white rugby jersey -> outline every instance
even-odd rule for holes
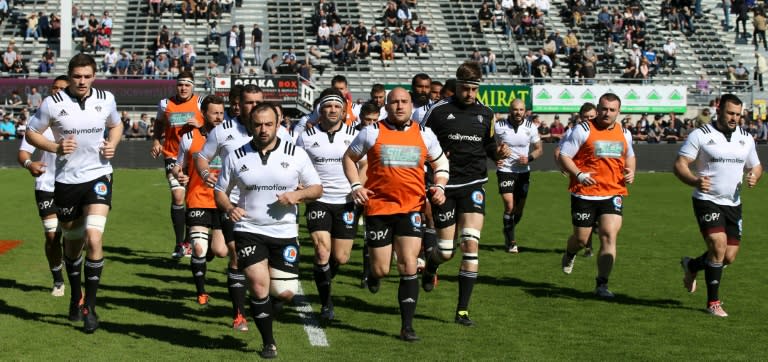
[[[307,129],[298,137],[296,145],[302,148],[306,151],[322,182],[323,188],[323,195],[318,201],[331,204],[343,204],[351,200],[349,196],[351,189],[348,181],[344,173],[342,162],[343,155],[356,136],[357,132],[356,128],[341,123],[340,129],[333,133],[324,132],[319,125]]]
[[[71,96],[68,89],[46,98],[35,114],[30,118],[29,127],[31,131],[41,133],[50,127],[57,142],[68,137],[75,137],[77,148],[72,154],[57,156],[55,164],[56,168],[55,182],[70,184],[78,184],[90,181],[113,172],[110,161],[102,156],[100,151],[108,128],[119,126],[121,122],[113,94],[107,91],[92,88],[91,93],[81,104],[76,97]]]
[[[358,155],[365,155],[375,144],[379,134],[379,127],[387,127],[390,129],[397,129],[387,121],[389,120],[383,120],[372,125],[364,127],[358,134],[351,144],[349,148],[352,153]],[[424,143],[427,149],[427,161],[435,160],[441,156],[443,152],[437,138],[430,128],[418,124],[412,121],[411,125],[405,127],[405,129],[415,126],[420,128],[420,132]]]
[[[517,161],[521,155],[528,156],[530,149],[530,145],[541,142],[539,135],[538,130],[532,122],[528,120],[524,120],[522,124],[515,128],[513,123],[507,119],[502,119],[494,122],[494,137],[497,145],[505,144],[512,150],[512,155],[504,160],[502,166],[498,168],[498,171],[503,172],[522,173],[531,171],[529,164],[523,165],[519,165]]]
[[[754,140],[746,131],[739,127],[731,135],[730,141],[711,123],[698,128],[689,134],[685,142],[681,147],[678,154],[694,160],[695,169],[698,175],[710,177],[711,187],[709,193],[703,193],[697,187],[693,193],[693,198],[710,201],[724,206],[736,206],[741,203],[740,196],[744,168],[751,168],[759,165],[760,161],[756,152]]]
[[[246,216],[235,224],[233,230],[260,234],[278,238],[292,238],[297,236],[297,205],[286,206],[277,202],[277,195],[296,190],[299,184],[306,186],[322,184],[306,152],[293,144],[278,139],[275,148],[267,153],[264,157],[249,143],[231,153],[225,160],[215,189],[222,192],[228,192],[236,185],[240,190],[240,197],[237,206],[245,210]]]
[[[41,161],[46,164],[45,171],[43,174],[35,178],[35,190],[50,192],[54,191],[56,165],[56,154],[41,150],[38,155],[34,154],[37,149],[26,141],[26,137],[24,137],[20,146],[20,150],[27,152],[33,155],[33,161]],[[56,142],[50,127],[43,132],[43,137],[44,135],[49,141]]]

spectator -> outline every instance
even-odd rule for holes
[[[535,114],[531,116],[531,120],[534,126],[537,127],[541,141],[545,143],[548,143],[552,141],[549,127],[543,122],[541,122],[540,116]]]
[[[265,75],[275,75],[278,73],[277,70],[277,65],[278,55],[276,54],[272,54],[270,58],[267,59],[264,63],[262,67],[262,71],[263,70]]]
[[[218,46],[220,42],[221,38],[221,35],[217,28],[218,24],[216,21],[213,21],[208,24],[210,28],[208,37],[206,39],[206,45],[214,44]]]
[[[579,41],[574,31],[570,30],[567,34],[563,41],[566,56],[570,56],[571,52],[578,51],[579,47]]]
[[[13,64],[11,71],[11,73],[18,76],[21,75],[25,75],[29,73],[29,70],[26,64],[23,60],[21,54],[17,54],[16,59]]]
[[[352,33],[347,35],[347,37],[344,52],[345,65],[355,64],[360,48],[360,46],[356,39]],[[415,37],[414,39],[414,47],[415,45]]]
[[[760,91],[764,91],[763,74],[768,71],[768,62],[766,62],[766,58],[761,54],[757,52],[754,53],[756,59],[756,63],[754,73],[754,80],[757,81],[760,89]]]
[[[329,45],[330,43],[330,29],[327,25],[327,21],[323,18],[319,27],[317,31],[317,41],[318,45]]]
[[[86,17],[85,14],[80,14],[80,16],[74,21],[73,36],[74,37],[79,37],[83,36],[88,26],[88,22]]]
[[[367,57],[368,53],[368,44],[367,39],[368,33],[367,29],[364,25],[364,21],[360,20],[357,25],[352,31],[356,41],[359,45],[359,51],[358,53],[360,58]]]
[[[407,31],[404,37],[403,45],[404,51],[406,54],[409,52],[413,53],[415,51],[419,56],[419,51],[418,47],[416,43],[416,35],[415,33],[412,29]]]
[[[223,12],[225,12],[230,13],[232,8],[233,0],[220,0],[221,7]]]
[[[144,79],[154,79],[155,77],[155,63],[153,59],[152,55],[147,55],[144,61],[143,70]]]
[[[9,111],[7,111],[3,116],[2,121],[0,121],[0,140],[11,140],[15,139],[16,135],[16,123]]]
[[[561,122],[559,115],[555,115],[554,119],[551,125],[550,124],[550,129],[551,141],[555,143],[559,143],[565,133],[565,128]]]
[[[321,76],[325,69],[325,65],[322,65],[320,60],[322,56],[318,48],[314,45],[309,47],[309,51],[306,56],[306,62],[307,60],[312,68],[317,69]],[[308,79],[310,78],[305,78]]]
[[[643,53],[643,57],[647,60],[649,65],[652,69],[651,74],[654,75],[658,73],[659,66],[659,62],[658,57],[655,51],[652,46],[649,45]]]
[[[382,16],[384,22],[385,28],[392,27],[399,27],[398,18],[398,10],[395,3],[392,1],[388,1]]]
[[[43,98],[42,98],[41,94],[36,90],[38,89],[34,86],[30,88],[30,92],[27,96],[27,104],[32,110],[32,112],[35,112],[39,107],[42,103]]]
[[[481,6],[481,7],[478,11],[477,17],[479,25],[479,29],[481,32],[483,28],[492,27],[494,18],[493,14],[493,10],[489,6],[488,2],[484,1]]]
[[[748,80],[749,76],[749,72],[748,71],[744,66],[742,62],[739,62],[737,67],[735,67],[734,71],[735,77],[736,75],[737,80],[744,81]]]
[[[245,73],[245,70],[243,65],[239,57],[235,56],[236,57],[232,58],[232,62],[228,67],[225,72],[231,75],[241,75]]]
[[[40,36],[38,26],[39,19],[37,14],[33,13],[26,17],[27,21],[27,28],[25,34],[24,41],[26,42],[30,36],[34,37],[36,42]]]
[[[389,66],[389,64],[384,62],[387,60],[392,61],[394,60],[394,44],[389,34],[385,32],[382,40],[380,46],[381,50],[380,54],[383,66]]]
[[[127,77],[129,68],[131,64],[130,60],[128,58],[128,54],[124,52],[123,51],[120,55],[120,60],[117,61],[116,66],[116,73],[119,78],[125,78]]]
[[[171,45],[175,44],[180,46],[181,47],[184,42],[184,39],[181,37],[179,32],[178,31],[174,31],[173,35],[170,39],[169,41]]]
[[[197,0],[195,8],[195,17],[196,21],[195,23],[197,26],[197,20],[202,19],[208,19],[208,1],[206,0]]]
[[[298,68],[297,59],[296,55],[294,51],[294,48],[292,46],[287,50],[289,51],[284,52],[282,56],[282,64],[283,64],[289,69],[293,72]]]
[[[211,23],[211,18],[216,20],[220,19],[221,9],[220,3],[216,0],[211,0],[208,4],[207,9],[208,7],[207,15],[206,13],[206,18],[207,22]]]
[[[149,13],[152,17],[156,17],[162,15],[162,0],[149,0]]]
[[[246,47],[246,35],[244,25],[240,24],[238,28],[238,45],[237,54],[241,61],[242,62],[246,61],[245,60],[244,55],[244,51]]]
[[[208,65],[205,76],[204,84],[204,88],[207,92],[214,87],[214,83],[215,79],[220,73],[219,69],[215,61],[211,60]]]
[[[754,9],[753,26],[753,43],[755,47],[755,51],[757,51],[761,42],[763,44],[764,50],[768,51],[768,41],[766,41],[766,30],[768,27],[764,11],[761,7],[757,7]]]
[[[171,59],[175,59],[180,60],[183,54],[183,50],[180,45],[175,43],[171,43],[171,47],[168,51],[168,54]]]
[[[695,122],[694,124],[696,128],[706,125],[712,122],[712,117],[708,108],[702,108],[700,111],[699,115],[695,118]]]
[[[143,62],[141,58],[139,58],[138,53],[134,52],[131,57],[130,64],[129,63],[128,73],[130,76],[130,78],[138,78],[138,76],[143,74]]]
[[[196,60],[197,55],[189,41],[185,41],[183,47],[183,52],[181,60],[181,64],[183,68],[183,70],[190,71],[194,72],[194,67]]]
[[[131,121],[129,126],[125,128],[124,133],[124,137],[128,139],[148,139],[148,128],[141,123],[143,122],[137,121]]]
[[[532,51],[534,50],[529,49],[527,54],[524,59],[524,72],[523,76],[532,76],[533,72],[533,68],[534,64],[538,58],[536,54]]]
[[[179,59],[175,58],[171,60],[171,61],[169,69],[169,79],[174,79],[178,76],[182,69],[181,63]]]
[[[664,57],[663,60],[663,66],[665,67],[669,66],[670,61],[671,63],[671,68],[674,69],[676,68],[676,64],[677,52],[678,48],[676,43],[674,42],[672,38],[668,38],[662,49]]]
[[[9,13],[9,7],[7,1],[8,0],[0,0],[0,25],[2,25],[2,24]]]
[[[171,45],[170,44],[170,34],[168,29],[166,25],[163,25],[160,32],[158,34],[155,41],[155,45],[157,50],[164,48],[168,49]]]
[[[81,46],[81,50],[84,52],[91,52],[95,51],[98,34],[96,27],[90,26],[89,27],[84,34],[82,39]]]
[[[102,34],[108,37],[111,37],[113,24],[113,21],[110,15],[109,11],[103,11],[103,16],[100,23],[101,27],[101,30]]]
[[[167,53],[164,52],[157,55],[157,59],[155,63],[155,68],[156,76],[162,79],[170,79],[170,62],[167,56]]]
[[[651,74],[650,67],[649,63],[647,58],[643,57],[640,61],[640,67],[638,68],[638,72],[636,76],[639,79],[641,79],[643,84],[647,84],[650,83]]]
[[[263,33],[258,24],[254,24],[253,29],[251,33],[251,44],[253,48],[254,62],[257,65],[262,64],[261,51],[263,40]]]
[[[488,49],[486,55],[483,56],[482,61],[482,69],[484,75],[495,74],[497,71],[496,56],[491,49]]]
[[[12,45],[8,45],[6,52],[3,53],[3,60],[2,71],[4,72],[8,72],[12,70],[13,68],[13,64],[17,58],[17,54],[14,50]]]
[[[345,56],[346,38],[339,35],[333,35],[331,39],[332,39],[331,47],[329,57],[332,63],[337,64],[344,64],[346,61]]]
[[[231,29],[227,35],[227,53],[228,59],[231,63],[231,59],[238,54],[238,29],[237,25],[233,25]]]

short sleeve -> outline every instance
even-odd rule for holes
[[[203,146],[201,150],[197,153],[195,155],[196,158],[201,158],[209,161],[213,160],[219,151],[218,136],[219,133],[222,128],[219,126],[217,126],[209,133]]]
[[[215,186],[215,190],[229,194],[229,193],[234,185],[235,179],[235,164],[237,157],[227,157],[222,159],[222,168],[218,177],[217,182]]]
[[[425,127],[421,134],[427,149],[428,159],[431,160],[435,160],[439,158],[443,153],[443,151],[436,136],[431,129],[432,128]]]
[[[49,112],[49,103],[46,99],[41,105],[38,109],[30,118],[28,125],[28,129],[35,132],[42,134],[49,126],[50,115]]]
[[[570,158],[573,158],[587,139],[589,135],[589,128],[582,124],[575,126],[569,138],[564,142],[560,152],[561,154]]]
[[[696,159],[700,148],[700,140],[702,132],[698,129],[692,132],[687,138],[684,143],[679,150],[678,155],[686,157],[692,159]]]
[[[307,153],[301,148],[296,148],[295,156],[299,162],[298,166],[299,178],[299,183],[304,186],[313,185],[321,185],[322,183],[319,176],[310,159]]]
[[[349,151],[354,154],[358,156],[362,156],[366,154],[373,146],[378,135],[378,130],[373,126],[366,126],[361,130],[352,142],[349,147]],[[381,125],[382,127],[385,125]]]

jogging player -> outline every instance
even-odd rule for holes
[[[56,154],[43,151],[33,158],[36,148],[28,143],[27,139],[23,138],[18,154],[18,163],[28,170],[35,179],[35,199],[44,230],[45,242],[44,246],[46,258],[53,277],[53,284],[51,295],[58,297],[65,296],[65,286],[62,271],[63,266],[62,255],[61,233],[58,226],[57,209],[54,199],[54,190],[56,167]],[[67,75],[61,75],[55,79],[50,89],[51,95],[55,95],[61,90],[66,89],[69,83]],[[56,142],[50,127],[43,134],[48,141]]]
[[[696,277],[699,270],[704,270],[707,292],[707,311],[716,317],[727,317],[719,298],[719,287],[722,281],[722,274],[725,266],[733,263],[739,250],[742,232],[742,211],[740,193],[743,184],[750,188],[754,187],[762,176],[763,168],[756,152],[754,140],[751,135],[739,126],[743,111],[743,102],[734,94],[726,94],[720,97],[717,121],[702,126],[692,132],[681,147],[674,165],[674,173],[682,182],[695,188],[693,192],[693,209],[702,235],[707,245],[707,251],[697,258],[683,257],[681,262],[684,272],[684,286],[691,294],[696,288]],[[695,174],[688,168],[693,163]]]
[[[505,243],[505,248],[508,253],[519,253],[515,230],[522,217],[530,182],[530,163],[541,156],[543,149],[537,128],[530,120],[526,120],[526,111],[525,102],[520,99],[515,99],[510,103],[509,118],[495,121],[494,128],[494,137],[497,144],[505,144],[512,152],[510,156],[498,161],[497,168],[498,189],[504,204],[503,228]]]
[[[26,137],[31,145],[41,150],[57,154],[54,193],[54,201],[59,209],[59,220],[64,240],[64,259],[70,285],[70,300],[69,319],[73,321],[83,320],[85,333],[92,333],[98,328],[99,322],[95,309],[97,292],[104,264],[102,238],[111,204],[112,194],[112,167],[109,160],[114,157],[116,148],[122,136],[123,126],[116,108],[114,96],[109,92],[92,88],[96,70],[96,61],[88,54],[79,54],[70,59],[68,66],[69,85],[65,90],[46,98],[36,113],[31,117]],[[81,306],[81,267],[83,263],[82,251],[85,246],[86,253],[84,270],[85,290],[84,304]],[[55,142],[47,139],[43,134],[48,128],[52,129]]]
[[[568,239],[565,253],[562,259],[562,269],[564,273],[571,274],[577,252],[585,246],[590,237],[593,227],[596,221],[601,246],[597,261],[598,270],[595,293],[600,298],[609,299],[615,296],[608,288],[608,280],[615,261],[617,236],[621,228],[624,196],[628,195],[627,185],[634,181],[636,160],[632,146],[631,134],[616,121],[620,111],[621,99],[613,93],[605,93],[599,99],[596,118],[575,126],[571,135],[561,148],[560,159],[564,171],[570,175],[571,209],[573,233]]]
[[[503,144],[497,147],[492,135],[494,115],[491,109],[478,101],[477,96],[482,74],[479,64],[472,62],[465,62],[457,69],[456,94],[433,105],[425,116],[424,124],[433,130],[450,161],[450,181],[446,187],[446,201],[442,206],[433,205],[433,215],[437,232],[438,245],[427,257],[426,267],[423,273],[422,286],[425,291],[431,291],[435,286],[437,279],[436,273],[439,264],[451,259],[454,254],[454,240],[458,237],[460,241],[460,247],[463,254],[458,277],[459,287],[458,300],[455,317],[455,322],[465,326],[471,326],[475,323],[469,317],[468,308],[472,292],[478,273],[478,254],[481,231],[483,227],[485,207],[485,191],[483,186],[487,181],[486,156],[496,159],[510,156],[509,148]]]
[[[263,102],[263,92],[258,86],[249,84],[237,90],[230,92],[230,108],[234,107],[232,99],[237,95],[238,112],[239,116],[230,119],[215,127],[208,135],[202,150],[194,155],[196,170],[206,186],[213,188],[217,181],[222,159],[235,150],[251,141],[251,136],[241,117],[247,116],[254,107]],[[223,235],[228,249],[230,258],[227,273],[227,280],[228,292],[233,305],[233,328],[242,331],[248,330],[245,315],[245,307],[246,291],[245,276],[238,266],[234,238],[234,223],[224,214],[221,221]],[[230,201],[235,204],[239,201],[239,188],[234,187],[229,194]]]
[[[176,82],[176,94],[172,97],[162,99],[159,104],[153,133],[154,137],[151,155],[156,158],[161,155],[164,159],[166,175],[171,192],[171,219],[175,236],[175,246],[172,256],[178,258],[191,255],[191,250],[186,236],[185,213],[184,201],[185,197],[185,189],[173,175],[171,171],[176,164],[178,155],[178,150],[181,133],[184,126],[200,127],[203,123],[203,116],[200,107],[203,98],[193,93],[194,89],[194,73],[187,71],[181,71],[177,77]]]
[[[389,94],[387,100],[388,118],[362,129],[344,155],[344,171],[351,186],[354,203],[365,205],[366,219],[366,238],[371,260],[371,274],[367,283],[371,291],[377,290],[381,279],[389,273],[393,246],[397,259],[397,266],[400,277],[398,299],[401,315],[401,339],[405,341],[415,341],[419,339],[414,330],[412,324],[415,313],[419,290],[416,260],[421,246],[422,226],[421,215],[426,200],[424,166],[427,161],[431,163],[434,173],[433,185],[430,189],[432,203],[440,206],[445,200],[444,189],[448,179],[448,162],[434,134],[411,119],[412,111],[411,97],[404,88],[395,88]],[[360,182],[357,163],[364,155],[368,158],[367,180],[364,186]]]
[[[289,300],[298,292],[298,269],[299,255],[297,214],[297,203],[320,198],[323,192],[320,179],[305,151],[277,137],[277,112],[270,103],[261,103],[250,112],[245,124],[253,136],[253,140],[226,156],[221,174],[216,184],[215,195],[217,205],[224,210],[235,224],[234,231],[238,262],[247,277],[251,293],[252,316],[262,337],[263,347],[260,354],[264,359],[277,357],[277,349],[272,330],[273,312],[270,294]],[[236,205],[231,202],[227,193],[236,185],[240,188],[240,197]]]

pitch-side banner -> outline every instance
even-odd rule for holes
[[[525,102],[527,109],[531,109],[531,87],[526,85],[507,85],[485,84],[480,86],[477,96],[477,99],[485,105],[490,107],[494,112],[501,113],[508,113],[510,103],[514,100],[519,98]],[[385,88],[388,92],[396,87],[402,87],[410,91],[410,85],[406,84],[385,84]]]
[[[157,105],[160,99],[167,97],[175,93],[176,80],[154,80],[132,79],[96,79],[93,86],[96,88],[109,91],[115,95],[117,106],[132,105]],[[13,90],[17,90],[22,98],[26,101],[26,94],[30,93],[30,87],[36,87],[43,97],[50,95],[49,90],[54,79],[33,79],[11,78],[0,78],[0,98],[4,100],[10,95]]]
[[[304,109],[310,110],[314,99],[314,88],[310,85],[306,81],[295,75],[282,75],[284,76],[261,77],[251,77],[231,76],[231,82],[225,85],[217,86],[217,88],[227,88],[231,85],[242,85],[253,84],[258,86],[262,89],[265,101],[281,103],[284,107],[291,107],[298,106]]]
[[[533,85],[531,94],[533,112],[542,113],[569,113],[578,112],[581,106],[586,102],[597,104],[599,97],[605,93],[615,93],[621,98],[621,113],[666,113],[670,112],[685,113],[687,104],[687,90],[685,86],[630,85],[588,85],[584,86],[550,85]]]

